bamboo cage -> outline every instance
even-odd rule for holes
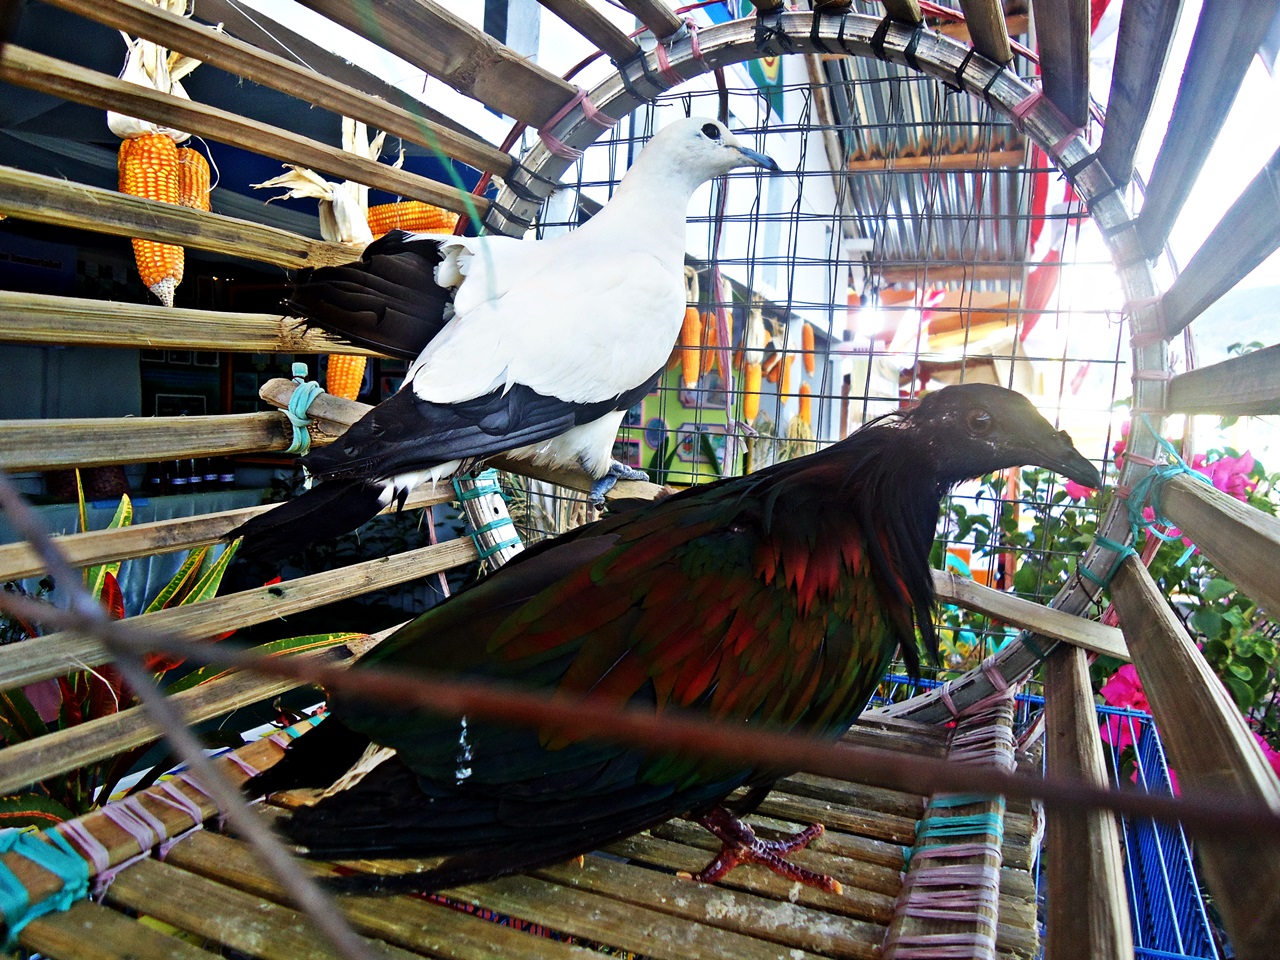
[[[139,0],[46,0],[47,7],[152,41],[317,109],[358,120],[502,182],[491,197],[463,195],[453,184],[366,159],[259,119],[147,89],[82,65],[65,39],[60,57],[7,41],[0,51],[0,81],[34,95],[126,114],[482,220],[487,230],[518,237],[539,220],[552,191],[603,133],[597,113],[624,118],[707,73],[765,56],[804,57],[811,68],[849,59],[919,77],[991,110],[1007,138],[994,145],[913,143],[889,156],[873,147],[840,159],[852,173],[1014,170],[1030,167],[1032,146],[1069,180],[1103,235],[1123,293],[1134,406],[1157,426],[1174,414],[1270,415],[1280,411],[1280,345],[1174,376],[1169,343],[1280,244],[1274,157],[1174,281],[1162,289],[1152,269],[1277,4],[1204,3],[1171,122],[1138,216],[1129,203],[1134,156],[1164,65],[1179,5],[1124,0],[1107,123],[1089,119],[1087,5],[1034,3],[1041,82],[1017,75],[1006,16],[995,0],[962,0],[966,25],[928,20],[916,0],[801,12],[759,2],[756,14],[689,31],[682,16],[654,0],[625,0],[650,41],[642,46],[586,0],[545,0],[548,9],[617,64],[586,93],[430,0],[389,0],[373,6],[306,0],[304,6],[368,39],[440,83],[562,144],[532,139],[518,158],[297,35],[310,68],[265,49],[252,21],[230,1],[200,0],[197,16],[226,26],[221,32]],[[1035,875],[1044,813],[1039,804],[989,797],[950,807],[934,793],[797,773],[783,782],[757,815],[763,832],[817,819],[830,830],[804,859],[847,880],[844,898],[798,890],[763,872],[736,871],[723,887],[693,887],[671,874],[703,863],[709,839],[679,820],[574,863],[452,892],[453,905],[413,898],[343,900],[349,923],[387,955],[548,957],[608,950],[644,956],[910,957],[912,937],[990,938],[983,956],[1036,957],[1041,947]],[[1088,682],[1087,653],[1133,659],[1184,792],[1217,795],[1280,813],[1280,786],[1238,713],[1139,558],[1106,545],[1132,541],[1127,504],[1113,497],[1077,573],[1047,607],[942,571],[935,576],[940,601],[994,616],[1024,632],[981,666],[933,691],[870,711],[845,739],[917,756],[963,760],[963,731],[998,744],[1010,768],[1033,769],[1039,757],[1015,746],[1013,689],[1044,665],[1046,771],[1097,786],[1108,779]],[[106,851],[90,875],[113,871],[99,898],[31,921],[18,937],[21,948],[52,957],[336,956],[263,869],[246,841],[216,828],[217,808],[189,779],[134,800],[164,825],[145,844],[98,811],[79,821]],[[43,173],[0,166],[0,212],[13,221],[170,243],[279,270],[350,262],[359,251],[248,217],[159,203]],[[0,339],[9,344],[260,353],[362,353],[274,313],[135,304],[0,289]],[[185,417],[0,420],[0,466],[11,472],[285,451],[294,433],[283,411]],[[1134,955],[1117,815],[1048,809],[1044,954],[1052,958]],[[193,641],[474,563],[479,548],[466,537],[144,616],[142,625]],[[1164,484],[1161,510],[1263,610],[1280,610],[1280,522],[1184,475]],[[1237,956],[1270,956],[1280,929],[1280,861],[1273,839],[1215,836],[1196,843],[1201,874]],[[157,722],[138,707],[0,750],[0,794],[158,740]],[[957,815],[999,825],[973,840],[987,851],[966,860],[992,884],[965,900],[969,918],[938,920],[918,910],[913,873],[929,857],[924,823]],[[57,538],[77,568],[210,545],[259,507]],[[113,659],[93,633],[66,629],[0,648],[0,691],[35,683]],[[191,724],[222,717],[300,686],[296,679],[234,671],[171,698]],[[312,443],[332,442],[367,407],[325,396],[312,406]],[[274,763],[298,727],[242,747],[222,769],[235,779]],[[1157,463],[1156,431],[1133,431],[1119,485],[1131,490]],[[36,576],[47,569],[29,545],[0,545],[0,582]],[[37,903],[58,889],[51,875],[14,852],[0,855]],[[302,655],[323,666],[346,666],[377,639]],[[933,276],[997,277],[997,263],[940,263]],[[295,385],[284,379],[264,386],[263,399],[284,408]],[[1094,621],[1106,581],[1120,627]],[[532,478],[586,492],[588,478],[561,473]],[[610,496],[653,498],[657,485],[621,483]],[[453,493],[418,493],[408,507],[433,506]],[[15,30],[23,10],[4,3],[0,25]],[[974,304],[954,309],[965,330]],[[284,805],[263,809],[266,819],[289,815]]]

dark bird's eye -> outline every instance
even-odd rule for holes
[[[986,410],[972,410],[966,416],[966,424],[971,433],[976,436],[982,436],[988,433],[991,429],[993,425],[993,418]]]
[[[721,130],[716,124],[708,123],[702,127],[703,134],[713,141],[719,141],[721,138]]]

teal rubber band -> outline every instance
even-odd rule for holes
[[[1023,646],[1031,652],[1038,660],[1042,662],[1047,659],[1047,654],[1032,638],[1033,634],[1029,631],[1024,631],[1020,637]]]
[[[61,890],[33,904],[29,902],[29,893],[9,868],[0,862],[0,910],[3,914],[8,933],[6,948],[11,949],[22,929],[31,921],[50,912],[64,911],[77,901],[88,896],[89,867],[86,861],[58,831],[46,831],[39,835],[14,829],[0,831],[0,852],[15,852],[60,878],[63,883]],[[41,837],[48,838],[47,844]]]
[[[1108,587],[1123,561],[1130,556],[1138,556],[1137,550],[1131,545],[1120,543],[1105,536],[1095,535],[1094,544],[1101,548],[1115,552],[1116,556],[1105,574],[1101,576],[1095,574],[1086,567],[1077,565],[1077,570],[1080,575],[1103,588]]]
[[[497,494],[501,495],[501,488],[496,484],[478,484],[469,489],[463,490],[457,487],[457,481],[454,481],[457,499],[461,501],[470,501],[488,495]]]
[[[924,820],[917,833],[917,845],[920,840],[943,837],[952,837],[985,833],[1003,839],[1003,819],[997,812],[949,817],[929,817]]]
[[[317,396],[325,392],[316,381],[306,381],[307,367],[303,362],[293,364],[294,382],[298,384],[284,411],[293,429],[293,440],[285,452],[306,455],[310,447],[310,434],[306,428],[313,422],[308,414],[309,408]]]
[[[1156,525],[1172,527],[1174,523],[1163,514],[1160,504],[1160,493],[1165,482],[1175,476],[1188,475],[1200,481],[1212,485],[1212,480],[1188,466],[1170,442],[1156,432],[1147,416],[1143,414],[1140,419],[1162,450],[1173,462],[1154,467],[1134,485],[1128,499],[1129,521],[1135,536],[1139,529],[1144,529],[1159,539],[1168,542],[1180,539],[1180,535],[1170,535],[1155,529]],[[1143,509],[1148,506],[1152,509],[1153,517],[1149,520],[1142,516]],[[1184,563],[1188,552],[1179,563]]]
[[[509,515],[497,519],[481,526],[473,531],[473,536],[493,531],[505,526],[514,526],[514,522]]]
[[[518,545],[522,542],[518,536],[494,544],[486,548],[480,548],[477,543],[478,555],[478,559],[486,559],[491,556],[506,548]]]
[[[935,795],[930,801],[929,808],[948,808],[996,801],[1001,799],[1000,795],[966,793],[956,794]]]

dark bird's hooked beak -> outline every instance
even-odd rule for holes
[[[1096,467],[1075,448],[1067,431],[1058,431],[1054,436],[1037,450],[1035,462],[1039,465],[1052,470],[1084,486],[1094,489],[1101,488],[1102,478]]]
[[[779,173],[783,172],[779,165],[770,157],[762,153],[750,149],[743,146],[737,146],[736,149],[748,160],[755,165],[760,167],[772,173]]]

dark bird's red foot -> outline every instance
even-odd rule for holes
[[[715,883],[740,864],[756,864],[764,866],[786,879],[838,895],[842,893],[842,886],[839,881],[829,876],[797,865],[786,859],[786,855],[806,847],[825,832],[823,824],[813,824],[804,830],[783,839],[771,841],[760,839],[749,825],[733,816],[722,806],[717,806],[696,821],[722,842],[722,849],[706,867],[694,874],[680,873],[684,877],[706,883]]]

